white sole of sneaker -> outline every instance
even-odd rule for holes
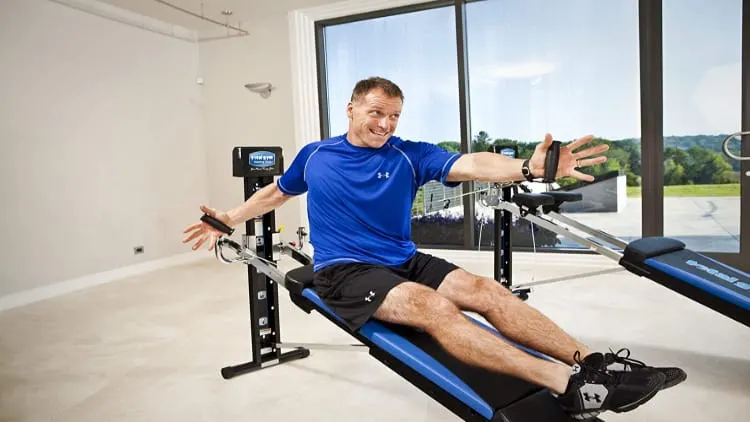
[[[616,409],[612,409],[613,412],[618,413],[622,413],[634,410],[651,399],[662,389],[658,387],[652,392],[648,395],[643,397],[642,399]]]
[[[588,412],[579,414],[571,415],[574,419],[583,421],[588,420],[594,419],[603,411],[594,411],[592,412]]]

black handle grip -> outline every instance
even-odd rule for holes
[[[230,236],[235,230],[229,226],[216,218],[207,214],[205,214],[199,219],[214,228]]]
[[[556,177],[557,170],[559,162],[561,141],[553,141],[548,150],[546,154],[545,167],[543,182],[547,183],[551,183],[555,181]]]

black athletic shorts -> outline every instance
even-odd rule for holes
[[[336,264],[317,271],[314,277],[314,287],[320,298],[341,318],[352,331],[358,330],[376,311],[390,290],[404,281],[412,281],[437,289],[447,274],[459,267],[442,259],[418,251],[415,256],[400,266],[392,267],[361,263],[352,263]]]

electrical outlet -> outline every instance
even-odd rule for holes
[[[134,250],[134,254],[136,255],[144,253],[144,246],[140,245],[142,246],[137,246],[133,248]]]

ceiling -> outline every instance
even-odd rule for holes
[[[208,31],[218,29],[217,25],[203,20],[164,4],[161,2],[166,2],[180,8],[231,26],[237,26],[239,22],[249,22],[268,15],[283,13],[292,10],[336,2],[341,0],[160,0],[98,0],[98,1],[162,21],[196,31]],[[231,11],[232,15],[226,16],[221,13],[226,10]]]

